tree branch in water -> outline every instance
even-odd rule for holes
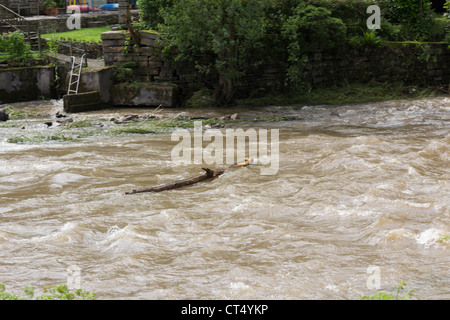
[[[126,195],[133,194],[148,192],[158,192],[175,189],[194,184],[204,181],[213,179],[223,174],[229,170],[234,167],[239,167],[248,166],[250,163],[250,159],[245,159],[245,161],[238,163],[233,164],[225,168],[221,169],[216,169],[202,168],[205,172],[201,175],[195,176],[190,178],[179,180],[166,184],[159,186],[149,188],[133,190],[125,193]]]

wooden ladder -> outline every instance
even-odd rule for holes
[[[81,57],[80,63],[76,65],[76,59],[73,55],[72,58],[72,67],[71,69],[69,83],[68,88],[67,95],[73,94],[77,94],[78,92],[79,84],[81,75],[81,71],[85,55],[84,53]],[[75,85],[75,89],[72,89],[73,85]]]

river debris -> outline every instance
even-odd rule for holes
[[[250,165],[251,160],[247,158],[242,162],[233,164],[227,167],[222,169],[218,169],[202,168],[205,172],[203,174],[185,179],[179,180],[166,184],[154,187],[142,189],[133,189],[132,191],[124,193],[127,195],[148,192],[160,192],[180,188],[186,186],[195,184],[200,182],[214,179],[219,176],[223,174],[229,170],[234,167],[242,167]]]
[[[153,119],[158,120],[165,118],[165,116],[163,115],[141,115],[133,114],[123,115],[120,119],[115,118],[111,118],[110,121],[115,123],[116,124],[121,124],[138,121],[143,120]]]
[[[231,120],[233,121],[237,119],[238,118],[238,114],[236,112],[235,114],[231,114],[230,116],[230,114],[223,116],[217,119],[221,121],[226,120]]]
[[[9,118],[9,114],[3,109],[0,109],[0,121],[6,122],[6,120],[7,122]]]
[[[339,113],[335,111],[331,111],[333,112],[330,112],[330,116],[341,117]]]

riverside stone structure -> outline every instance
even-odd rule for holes
[[[350,48],[333,53],[319,52],[310,55],[302,71],[303,80],[314,86],[320,86],[336,84],[344,81],[365,83],[372,80],[379,81],[401,81],[406,84],[429,85],[448,85],[450,81],[450,51],[445,44],[435,43],[420,44],[416,43],[387,43],[379,46],[357,50]],[[156,83],[170,83],[178,86],[178,92],[182,99],[186,99],[196,91],[205,87],[214,85],[217,81],[215,74],[210,74],[206,77],[199,74],[192,64],[187,63],[172,65],[161,55],[161,45],[157,42],[157,33],[146,31],[140,31],[141,42],[138,46],[131,43],[130,34],[126,31],[111,31],[102,34],[102,40],[105,65],[121,67],[125,66],[133,71],[128,78],[137,81]],[[247,96],[252,92],[261,92],[280,91],[285,87],[286,64],[281,63],[269,62],[247,73],[243,80],[238,86],[238,95]],[[209,59],[205,55],[202,59]]]
[[[51,66],[36,66],[34,67],[18,68],[0,69],[0,103],[5,103],[22,101],[37,100],[43,98],[56,98],[55,79],[55,69]]]

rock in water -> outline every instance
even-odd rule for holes
[[[4,110],[0,110],[0,121],[6,121],[10,118],[9,117],[8,113]]]

